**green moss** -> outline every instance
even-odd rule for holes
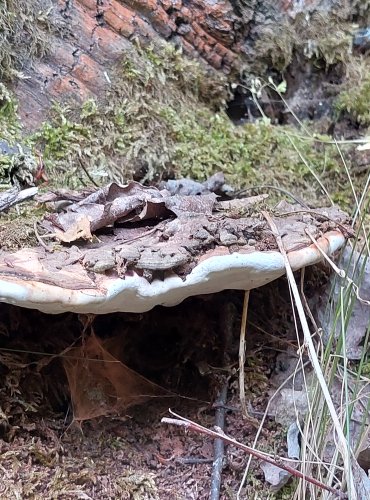
[[[271,125],[266,119],[235,127],[223,110],[227,95],[225,80],[216,73],[208,73],[197,63],[189,60],[168,44],[159,49],[135,50],[125,56],[112,76],[112,87],[100,102],[90,99],[78,108],[55,105],[48,121],[31,137],[31,145],[43,151],[48,174],[54,183],[73,187],[93,181],[101,185],[110,180],[124,182],[138,175],[146,180],[157,180],[164,175],[187,176],[202,180],[222,169],[231,184],[240,188],[263,184],[272,184],[290,190],[312,204],[328,203],[313,175],[313,171],[344,206],[351,206],[350,194],[343,198],[342,192],[350,193],[336,147],[325,143],[329,138],[322,138],[321,142],[309,137],[300,137],[297,128]]]
[[[48,45],[48,34],[51,28],[50,17],[53,6],[52,0],[5,0],[0,3],[0,79],[12,79],[18,76],[22,76],[22,69],[25,64],[29,64],[33,57],[41,57],[46,53]]]
[[[32,185],[33,180],[32,175],[37,170],[38,162],[33,152],[24,147],[21,137],[21,127],[17,113],[17,103],[15,98],[5,85],[0,82],[0,133],[1,149],[5,146],[14,152],[11,154],[0,154],[0,186],[5,185],[8,187],[11,180],[15,180],[21,184]]]
[[[336,101],[335,107],[338,115],[346,112],[353,121],[361,125],[370,126],[370,69],[368,66],[368,70],[365,74],[364,77],[358,80],[354,86],[351,78],[345,88],[339,95]]]
[[[308,16],[304,13],[298,13],[292,22],[287,19],[283,21],[264,25],[255,46],[257,61],[252,63],[252,70],[256,70],[260,74],[267,70],[276,69],[282,71],[287,68],[294,58],[299,60],[308,59],[316,63],[323,61],[326,66],[338,63],[345,63],[350,60],[352,52],[352,27],[346,18],[351,12],[337,13],[333,9],[330,13],[316,12]]]
[[[172,127],[167,118],[167,113],[176,112],[180,117],[187,113],[197,116],[199,112],[206,112],[210,118],[215,108],[224,106],[227,96],[226,80],[213,72],[208,72],[200,65],[183,57],[181,53],[168,44],[164,44],[160,49],[134,49],[125,56],[112,75],[112,87],[100,101],[89,100],[77,109],[73,107],[55,105],[48,120],[34,135],[31,139],[32,144],[44,151],[44,158],[48,165],[60,173],[69,172],[71,180],[81,159],[95,181],[110,179],[122,181],[132,177],[135,171],[142,170],[146,172],[148,178],[152,179],[169,169],[173,162],[175,142]]]
[[[11,93],[4,84],[0,82],[0,138],[11,142],[18,134],[20,129],[17,113],[17,104],[15,99]]]
[[[44,123],[41,129],[33,136],[32,140],[39,143],[43,150],[44,158],[47,159],[59,160],[64,158],[68,154],[78,150],[78,144],[85,139],[90,139],[89,130],[80,123],[74,123],[67,117],[72,113],[69,107],[55,103],[52,110],[52,121]],[[80,117],[83,121],[84,115],[82,107]],[[89,102],[85,104],[90,105]]]

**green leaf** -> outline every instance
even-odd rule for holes
[[[276,88],[276,89],[280,94],[284,94],[286,92],[287,88],[287,84],[285,80],[283,80]]]

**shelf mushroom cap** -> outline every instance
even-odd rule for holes
[[[214,195],[202,200],[184,196],[182,200],[160,190],[150,192],[132,183],[136,194],[125,204],[124,215],[110,203],[108,212],[106,198],[102,199],[94,192],[94,201],[80,202],[56,221],[57,214],[45,222],[48,229],[61,228],[58,238],[64,243],[49,247],[23,248],[14,253],[0,252],[0,301],[53,314],[67,312],[102,314],[117,312],[145,312],[158,305],[173,306],[192,296],[214,293],[229,289],[248,290],[260,287],[282,276],[285,272],[284,258],[279,251],[269,226],[256,209],[252,215],[237,216],[229,211],[231,206],[218,206]],[[295,271],[323,260],[322,252],[330,256],[346,243],[346,215],[335,208],[306,211],[285,203],[274,210],[274,219],[280,233],[291,266]],[[103,212],[107,224],[111,225],[110,234],[103,234],[93,241],[91,233],[105,226],[101,221]],[[96,218],[85,218],[87,204]],[[134,214],[127,212],[127,205],[135,207]],[[141,205],[136,204],[138,192],[142,201]],[[242,200],[235,200],[239,210]],[[309,231],[316,243],[306,235]],[[112,221],[113,210],[117,217]],[[100,202],[105,206],[98,210]]]

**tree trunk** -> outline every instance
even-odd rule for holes
[[[45,118],[53,100],[62,102],[72,98],[82,102],[91,97],[101,96],[110,86],[112,66],[129,52],[133,44],[139,42],[142,46],[155,45],[164,40],[182,48],[185,54],[197,58],[210,67],[227,75],[230,81],[237,81],[241,70],[263,73],[266,68],[284,69],[290,62],[296,47],[311,35],[314,40],[323,35],[321,25],[319,33],[298,33],[302,16],[311,17],[319,12],[321,17],[339,23],[354,14],[356,2],[317,0],[307,0],[299,2],[291,0],[219,0],[129,0],[124,2],[115,0],[67,0],[61,1],[37,0],[32,8],[23,0],[8,1],[8,9],[20,10],[27,9],[28,23],[24,22],[19,29],[23,31],[18,38],[20,48],[36,25],[44,35],[45,45],[38,50],[44,57],[33,59],[33,63],[17,54],[17,47],[13,47],[18,64],[14,88],[20,104],[19,111],[23,124],[30,130],[37,128]],[[35,32],[34,37],[40,38],[40,33]],[[44,9],[40,21],[40,8]]]

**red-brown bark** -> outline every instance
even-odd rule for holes
[[[137,40],[143,45],[167,40],[182,48],[185,53],[202,61],[215,69],[227,74],[233,73],[238,74],[243,65],[255,57],[253,46],[264,27],[286,22],[297,14],[297,4],[291,0],[253,0],[247,3],[237,0],[79,0],[57,0],[52,16],[59,19],[59,28],[50,35],[49,55],[44,59],[35,61],[31,69],[25,69],[25,79],[20,79],[16,86],[16,93],[19,99],[21,119],[27,128],[35,128],[43,120],[52,100],[63,101],[72,97],[82,101],[91,96],[99,96],[110,84],[110,72],[115,62],[124,57],[124,53],[131,48],[133,42]],[[309,11],[317,9],[330,10],[326,0],[307,0],[299,4],[299,9]],[[332,5],[346,4],[346,0],[336,0]]]

